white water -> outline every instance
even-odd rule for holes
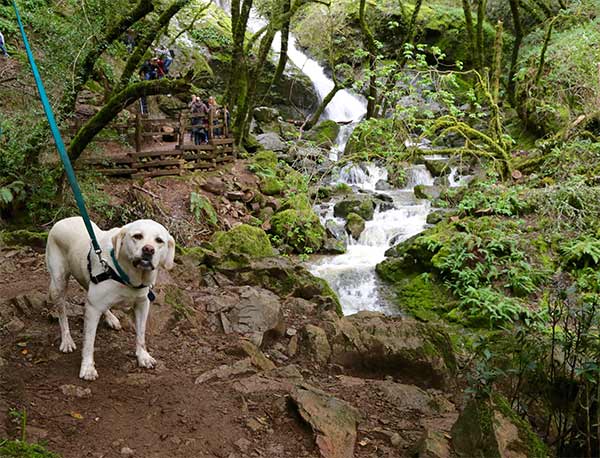
[[[382,191],[378,193],[391,197],[393,208],[386,211],[376,210],[372,220],[366,222],[365,228],[358,241],[350,238],[346,254],[323,257],[309,267],[312,273],[326,280],[339,296],[344,314],[351,314],[361,310],[378,310],[393,313],[393,309],[389,307],[381,293],[382,287],[374,267],[385,259],[385,251],[392,246],[422,231],[426,225],[426,218],[430,210],[430,202],[423,200],[416,200],[411,186],[400,190]],[[371,165],[363,167],[349,165],[341,169],[339,181],[350,185],[357,190],[373,191],[378,180],[387,178],[387,170]],[[409,181],[420,185],[434,181],[425,167],[415,166],[409,170]],[[333,217],[333,203],[321,208],[322,220],[333,219],[337,225],[343,227],[344,219]]]

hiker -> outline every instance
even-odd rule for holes
[[[153,58],[151,62],[154,67],[155,67],[156,71],[156,78],[161,79],[165,77],[166,73],[163,60],[159,58]]]
[[[208,101],[208,110],[213,112],[213,126],[218,124],[218,120],[219,112],[215,97],[213,96],[209,96]],[[215,130],[214,128],[214,135],[219,136],[221,135],[221,130],[220,128],[216,128]]]
[[[174,51],[164,46],[154,49],[160,59],[163,61],[163,66],[165,75],[168,75],[170,67],[173,61],[174,55]]]
[[[189,105],[191,114],[192,134],[192,138],[195,145],[208,142],[206,131],[203,121],[203,117],[205,117],[208,111],[208,108],[200,98],[195,95],[192,95],[192,100]]]
[[[146,60],[142,65],[140,68],[139,73],[142,77],[143,80],[149,80],[156,79],[156,69],[154,65],[148,60]]]
[[[4,57],[9,57],[9,55],[5,47],[5,42],[4,37],[1,31],[0,32],[0,51],[2,52]]]
[[[136,45],[135,36],[134,32],[132,30],[128,30],[126,34],[124,42],[129,53],[132,53],[135,46]]]

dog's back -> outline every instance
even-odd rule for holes
[[[87,254],[90,250],[91,244],[89,236],[86,230],[82,217],[70,217],[62,220],[56,223],[49,232],[46,249],[46,264],[51,277],[63,286],[62,283],[68,281],[69,276],[73,276],[84,288],[87,288],[89,281],[89,277],[87,273]],[[93,230],[97,237],[101,236],[103,232],[92,222]]]

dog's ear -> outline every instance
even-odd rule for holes
[[[171,270],[174,266],[175,246],[175,242],[173,237],[170,235],[168,235],[167,250],[166,256],[162,260],[161,265],[167,270]]]
[[[114,250],[115,254],[115,258],[118,259],[122,245],[123,240],[127,232],[125,227],[122,227],[112,238],[112,243]]]

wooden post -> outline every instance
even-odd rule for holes
[[[229,133],[228,129],[226,112],[224,107],[221,111],[222,112],[223,120],[223,133],[225,138],[229,137]]]
[[[186,126],[186,124],[187,117],[182,110],[179,115],[179,139],[178,148],[182,150],[185,142]]]
[[[140,152],[141,151],[142,143],[142,122],[140,112],[136,113],[135,135],[135,144],[136,152]]]
[[[209,116],[208,125],[209,123],[208,130],[208,138],[210,142],[214,139],[213,126],[214,112],[214,108],[211,106],[209,110]]]

